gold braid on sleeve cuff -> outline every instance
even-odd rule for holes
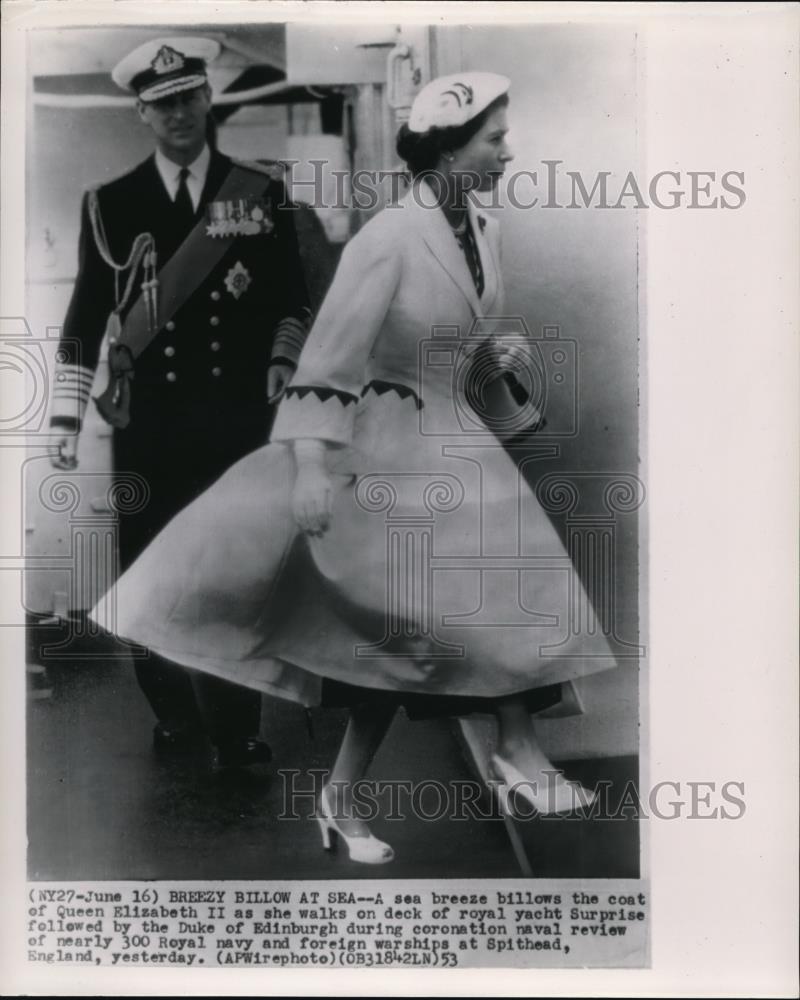
[[[64,427],[74,431],[80,429],[89,399],[94,377],[94,371],[81,365],[60,363],[56,366],[54,387],[50,415],[50,422],[53,427]]]
[[[275,328],[271,358],[272,363],[281,362],[297,366],[298,360],[308,332],[309,323],[301,318],[290,316],[281,320]]]

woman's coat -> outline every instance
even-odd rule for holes
[[[429,187],[418,182],[403,201],[374,217],[347,245],[331,288],[307,340],[295,377],[277,416],[270,444],[239,461],[211,489],[175,518],[111,592],[116,632],[179,662],[309,705],[319,702],[323,677],[374,688],[437,694],[498,697],[573,678],[615,665],[600,627],[556,531],[495,434],[480,419],[465,397],[469,371],[493,365],[504,324],[498,223],[471,205],[470,216],[484,275],[484,294],[479,298],[463,254]],[[290,510],[294,473],[293,440],[324,439],[334,486],[332,526],[320,539],[299,534]],[[503,396],[506,383],[493,373],[486,393]],[[584,616],[582,629],[573,628],[576,614]]]

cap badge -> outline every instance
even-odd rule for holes
[[[185,60],[182,54],[173,48],[167,45],[163,45],[160,49],[151,63],[152,69],[159,75],[170,73],[183,69]]]
[[[241,297],[251,284],[252,278],[250,274],[240,261],[237,260],[236,264],[229,270],[224,280],[225,286],[228,292],[237,300]]]
[[[461,82],[454,82],[451,88],[443,92],[443,96],[452,95],[458,103],[459,107],[471,105],[474,101],[474,91],[472,87]]]

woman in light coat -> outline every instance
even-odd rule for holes
[[[168,658],[306,705],[344,703],[352,709],[348,729],[320,801],[318,819],[325,847],[341,835],[353,860],[382,864],[394,855],[356,815],[351,791],[364,774],[400,703],[413,715],[489,712],[498,720],[498,743],[492,766],[502,788],[524,796],[541,812],[563,812],[589,803],[592,795],[556,772],[539,743],[529,715],[556,684],[612,665],[600,628],[571,636],[566,625],[570,588],[586,599],[574,573],[556,574],[545,563],[566,555],[557,534],[500,442],[539,416],[514,403],[508,420],[479,417],[480,401],[511,402],[505,371],[520,359],[503,345],[502,296],[499,223],[472,203],[469,189],[490,191],[512,157],[506,141],[507,78],[482,72],[435,79],[421,91],[397,143],[415,178],[407,197],[370,220],[348,244],[277,416],[270,445],[243,459],[171,524],[116,586],[117,633],[146,645]]]

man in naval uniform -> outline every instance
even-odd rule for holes
[[[182,37],[144,43],[115,67],[112,76],[117,84],[135,95],[139,118],[154,134],[156,152],[126,175],[88,192],[83,201],[78,274],[64,326],[52,408],[53,464],[59,468],[76,468],[78,437],[103,339],[107,334],[111,383],[97,400],[98,410],[113,427],[114,471],[141,477],[147,503],[119,516],[120,566],[124,570],[170,519],[241,457],[267,442],[273,408],[290,378],[308,327],[308,303],[292,215],[278,169],[238,163],[209,147],[206,138],[211,99],[205,64],[219,53],[219,44],[211,39]],[[222,767],[269,760],[269,747],[258,739],[260,700],[258,693],[180,667],[151,652],[147,658],[135,660],[137,679],[157,718],[153,741],[158,749],[183,749],[197,744],[205,733],[216,746]]]

